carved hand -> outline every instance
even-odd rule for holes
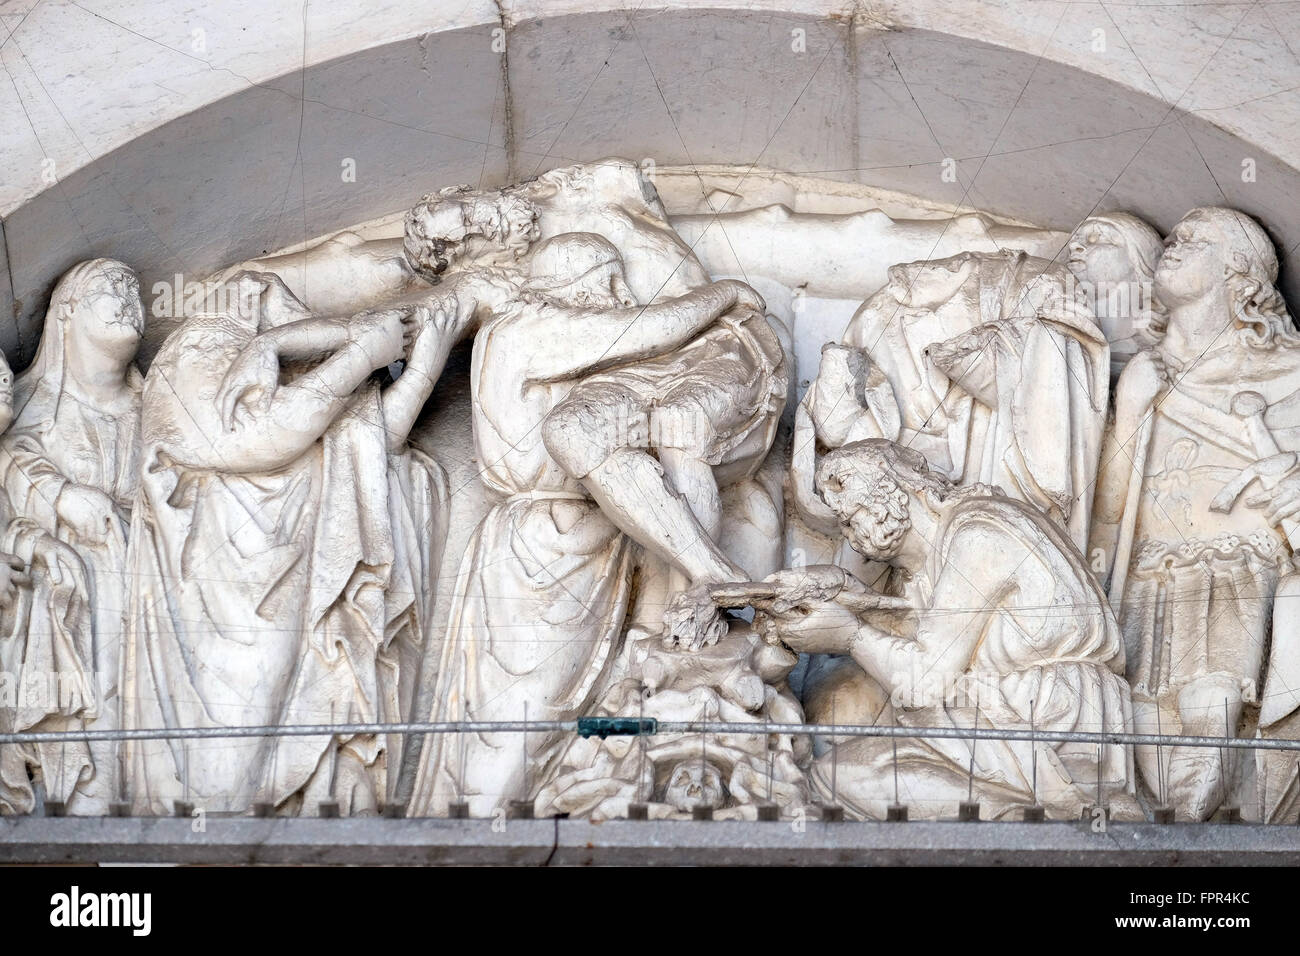
[[[958,377],[966,367],[988,349],[999,333],[998,327],[992,323],[986,323],[943,341],[934,343],[928,346],[924,350],[934,365],[951,377]]]
[[[1125,369],[1116,395],[1117,417],[1143,417],[1157,399],[1170,385],[1169,373],[1162,356],[1157,350],[1149,349],[1136,354]]]
[[[854,645],[860,625],[857,614],[831,601],[810,601],[792,606],[784,612],[765,612],[780,639],[792,650],[798,653],[848,654]]]
[[[834,565],[819,565],[805,568],[778,571],[764,580],[777,586],[779,594],[762,608],[780,639],[794,651],[802,653],[848,653],[854,642],[859,626],[858,614],[836,603],[836,598],[846,590],[860,590],[860,584],[842,568]]]
[[[60,521],[71,529],[75,536],[89,543],[97,543],[106,540],[111,534],[115,510],[112,500],[97,488],[71,483],[64,486],[55,502],[55,510]]]
[[[33,546],[32,563],[43,565],[46,573],[53,584],[58,585],[63,583],[62,565],[60,552],[68,550],[69,546],[51,535],[45,534],[37,539]]]
[[[415,323],[418,331],[415,335],[411,350],[412,358],[418,353],[435,345],[442,344],[449,348],[461,331],[461,309],[459,299],[453,294],[431,297],[415,309]]]
[[[449,308],[443,298],[417,307],[415,314],[418,329],[406,357],[407,364],[401,376],[418,375],[429,381],[437,378],[459,333],[457,322],[457,307],[453,296]]]
[[[1300,473],[1294,473],[1278,481],[1273,487],[1247,498],[1246,504],[1253,508],[1265,508],[1265,517],[1269,524],[1275,526],[1288,519],[1300,514]]]
[[[962,389],[987,406],[997,407],[997,355],[996,342],[1000,332],[997,325],[989,323],[974,328],[965,333],[927,347],[924,351],[931,363]],[[1014,334],[1009,322],[1004,327],[1007,334]]]
[[[737,280],[725,279],[716,283],[716,287],[730,290],[734,295],[737,308],[749,308],[761,313],[765,312],[766,306],[765,301],[759,293],[746,283]]]
[[[233,430],[236,424],[236,415],[249,392],[258,391],[253,408],[259,415],[268,409],[279,382],[279,357],[273,344],[265,338],[258,338],[249,343],[228,370],[217,392],[216,400],[224,427],[228,430]]]
[[[717,643],[727,632],[728,627],[725,619],[711,598],[707,586],[699,586],[674,594],[663,615],[664,626],[663,643],[666,648],[678,647],[693,652]]]
[[[381,368],[403,358],[416,332],[413,306],[403,308],[368,311],[357,314],[349,321],[349,335],[352,342],[360,345],[369,357],[375,369]]]
[[[21,559],[16,556],[8,554],[0,554],[0,609],[6,609],[11,606],[17,595],[17,591],[19,587],[30,583],[30,578],[26,571],[26,566]]]
[[[765,582],[777,585],[778,595],[771,603],[771,609],[779,614],[798,606],[832,601],[849,583],[849,573],[837,565],[817,565],[804,568],[778,571],[766,578]]]

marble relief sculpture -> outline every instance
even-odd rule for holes
[[[445,493],[437,464],[406,446],[406,436],[446,358],[444,315],[408,309],[362,313],[346,319],[315,317],[271,274],[240,273],[223,310],[190,315],[154,359],[143,390],[141,493],[134,513],[131,610],[124,674],[130,728],[394,721],[397,717],[393,646],[423,626],[438,509]],[[124,749],[134,803],[144,812],[165,812],[174,800],[190,800],[217,812],[246,812],[256,803],[311,813],[324,801],[337,801],[345,813],[375,812],[386,797],[386,739],[370,737],[266,737],[227,741],[133,741]],[[397,381],[383,388],[368,383],[371,373],[405,357],[408,365]]]
[[[137,278],[126,264],[98,258],[75,266],[53,290],[40,345],[31,366],[12,383],[12,421],[0,440],[0,469],[7,526],[0,549],[22,557],[30,578],[15,604],[6,610],[5,673],[46,673],[47,678],[30,687],[18,680],[23,699],[13,729],[115,729],[122,727],[121,656],[128,617],[128,532],[139,480],[139,425],[142,379],[134,360],[144,332],[144,312]],[[20,758],[17,748],[4,748],[0,763],[0,803],[31,810],[32,795],[26,768],[35,770],[49,799],[64,803],[69,814],[103,815],[120,796],[121,768],[117,745],[111,741],[34,744]]]
[[[600,820],[627,817],[629,804],[642,803],[650,819],[690,819],[697,807],[708,807],[716,819],[756,819],[759,806],[770,803],[786,813],[808,806],[809,792],[802,768],[809,756],[807,738],[766,732],[763,723],[800,723],[803,712],[787,681],[798,656],[778,642],[766,640],[752,624],[738,619],[732,621],[725,636],[709,647],[690,652],[664,644],[659,634],[631,630],[602,695],[589,710],[593,716],[650,718],[661,721],[723,720],[749,727],[730,734],[663,734],[647,740],[625,737],[572,739],[546,772],[534,804],[537,817],[565,813]]]
[[[805,653],[846,654],[890,694],[881,722],[906,726],[1122,732],[1131,727],[1129,690],[1124,680],[1124,648],[1113,614],[1078,550],[1045,513],[983,484],[960,486],[931,470],[922,454],[885,439],[849,443],[824,457],[816,473],[819,492],[838,517],[852,546],[866,557],[886,562],[903,573],[897,601],[884,600],[839,566],[816,566],[773,574],[780,604],[763,610],[768,623],[786,646]],[[1084,806],[1098,800],[1122,816],[1138,816],[1128,752],[1124,747],[980,740],[902,739],[860,738],[836,743],[811,766],[810,781],[824,802],[840,802],[856,816],[883,820],[888,804],[907,803],[918,817],[941,817],[971,794],[992,818],[1038,803],[1054,818],[1078,818]]]
[[[1292,687],[1297,646],[1286,610],[1273,614],[1273,599],[1297,587],[1292,566],[1293,518],[1300,510],[1300,485],[1294,452],[1300,340],[1276,286],[1278,264],[1272,241],[1253,219],[1232,210],[1213,207],[1193,210],[1174,228],[1155,272],[1155,293],[1168,310],[1168,325],[1155,346],[1134,356],[1117,385],[1113,439],[1101,458],[1105,467],[1098,491],[1096,542],[1110,557],[1109,589],[1128,647],[1136,726],[1143,731],[1203,735],[1284,732],[1297,703]],[[1141,747],[1136,754],[1144,783],[1156,800],[1170,804],[1182,819],[1205,819],[1221,804],[1241,801],[1243,768],[1236,751]],[[1294,819],[1293,760],[1260,752],[1256,788],[1262,817],[1274,818],[1284,797]],[[1265,683],[1266,651],[1273,644]]]
[[[824,348],[822,366],[802,405],[793,467],[797,498],[805,515],[829,524],[833,516],[811,489],[817,446],[829,449],[864,438],[896,439],[921,452],[936,470],[958,483],[989,482],[1051,514],[1079,547],[1085,546],[1109,382],[1109,348],[1092,312],[1081,301],[1064,267],[1010,250],[1001,254],[962,253],[949,259],[894,265],[887,286],[864,303],[846,330],[841,345]]]
[[[644,599],[654,630],[664,618],[670,635],[693,649],[719,639],[725,627],[713,606],[680,608],[674,597],[685,584],[718,583],[745,575],[719,548],[720,497],[714,469],[742,478],[758,468],[771,445],[784,398],[783,354],[766,323],[761,297],[739,281],[702,282],[669,297],[660,296],[682,264],[650,209],[640,209],[641,224],[622,206],[604,213],[610,233],[640,252],[640,271],[630,277],[615,242],[590,232],[549,235],[529,251],[518,295],[479,297],[472,270],[459,286],[449,270],[445,278],[465,314],[486,313],[475,335],[470,381],[475,393],[474,436],[484,480],[500,497],[477,530],[457,581],[435,694],[438,719],[520,719],[522,700],[535,720],[571,719],[590,710],[608,679],[630,610],[634,545],[659,564],[658,601]],[[440,741],[425,754],[415,785],[414,810],[433,814],[462,799],[480,812],[534,797],[539,774],[564,742],[558,735],[532,734],[526,762],[506,734]],[[425,249],[443,255],[456,245],[431,236],[441,203],[414,218]]]
[[[803,520],[836,540],[838,520],[813,486],[817,461],[829,450],[869,437],[895,440],[923,454],[935,471],[960,484],[988,483],[1047,512],[1081,549],[1086,544],[1097,458],[1104,430],[1109,370],[1108,346],[1070,274],[1059,264],[1011,250],[995,253],[972,253],[891,266],[887,285],[862,303],[838,344],[824,345],[818,373],[796,411],[790,477],[792,497]],[[810,720],[830,722],[833,714],[870,724],[884,718],[888,692],[868,673],[840,656],[815,656],[810,664],[803,701]],[[833,560],[877,583],[892,572],[886,567],[868,567],[842,540]]]
[[[1151,226],[1132,214],[1117,212],[1090,216],[1079,225],[1070,237],[1067,266],[1076,279],[1110,346],[1112,388],[1127,362],[1136,352],[1153,344],[1164,329],[1163,308],[1154,294],[1154,270],[1163,250],[1163,239]]]
[[[1233,209],[1193,209],[1163,243],[1154,228],[1128,212],[1094,214],[1068,233],[838,188],[804,202],[815,181],[777,173],[674,177],[614,159],[556,169],[503,188],[442,187],[401,213],[222,270],[206,281],[143,375],[135,366],[146,310],[129,266],[102,258],[74,266],[55,287],[36,359],[15,381],[0,379],[0,731],[240,727],[419,721],[571,721],[584,716],[734,723],[734,732],[586,738],[547,729],[427,735],[356,733],[0,745],[0,813],[27,813],[57,801],[70,813],[170,813],[178,800],[211,812],[368,815],[402,803],[410,816],[441,816],[462,802],[476,818],[509,809],[617,820],[639,804],[652,819],[757,818],[766,806],[787,817],[830,803],[870,820],[902,801],[915,818],[949,818],[969,795],[994,819],[1040,804],[1050,819],[1073,819],[1098,802],[1124,820],[1170,805],[1180,820],[1208,819],[1221,805],[1272,823],[1300,817],[1300,781],[1289,753],[1062,742],[791,734],[802,723],[1292,738],[1300,732],[1300,632],[1287,609],[1300,592],[1292,556],[1300,534],[1300,339],[1277,287],[1278,256],[1260,225]]]

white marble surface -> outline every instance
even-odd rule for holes
[[[654,712],[667,716],[870,718],[899,686],[886,646],[948,613],[930,602],[959,499],[1039,560],[982,583],[1085,609],[1097,625],[1087,667],[1129,676],[1121,701],[1106,689],[1102,715],[1066,714],[1066,728],[1294,734],[1298,637],[1271,605],[1300,591],[1286,558],[1298,528],[1293,326],[1282,293],[1300,291],[1291,233],[1300,217],[1300,3],[1105,4],[1064,0],[765,0],[759,3],[445,2],[428,9],[399,4],[11,0],[0,4],[0,220],[4,242],[0,344],[17,366],[44,350],[20,387],[42,386],[54,422],[100,348],[135,401],[134,356],[146,373],[142,438],[109,435],[105,422],[62,422],[118,465],[70,443],[69,460],[40,464],[56,489],[45,503],[10,487],[7,543],[32,580],[6,574],[0,610],[30,616],[63,606],[74,647],[95,670],[123,596],[95,602],[48,570],[64,565],[122,577],[126,539],[98,540],[140,508],[124,659],[133,721],[310,722],[338,700],[356,718],[520,716],[518,704],[630,716],[643,681],[668,688]],[[269,801],[294,814],[332,797],[359,814],[397,798],[430,813],[462,796],[485,814],[516,798],[611,816],[652,793],[657,815],[685,815],[696,798],[726,815],[751,816],[764,751],[741,746],[714,758],[672,740],[646,770],[627,751],[532,740],[532,762],[564,767],[549,781],[489,740],[466,775],[463,754],[439,747],[404,762],[398,744],[364,736],[274,748],[193,748],[199,767],[167,746],[129,748],[123,780],[84,774],[103,754],[31,758],[58,794],[92,812],[120,788],[151,812],[194,792],[222,811]],[[1284,763],[1139,751],[1135,768],[1112,760],[1109,789],[1196,819],[1238,802],[1252,818],[1294,819]],[[131,347],[61,336],[77,297],[49,291],[73,263],[110,255],[138,267],[150,323],[141,336],[131,289],[97,290]],[[290,573],[221,590],[192,576],[190,538],[240,565],[295,543],[315,587],[346,589],[356,614],[298,619]],[[914,615],[901,631],[851,607],[867,642],[800,642],[796,618],[830,615],[848,585],[801,569],[835,563]],[[253,662],[211,608],[243,609],[324,647],[311,693],[293,685],[295,653],[277,645]],[[211,273],[264,298],[262,318],[152,308],[157,295]],[[1160,293],[1133,342],[1073,286],[1109,272]],[[845,448],[904,485],[891,500],[834,502],[815,474]],[[1065,248],[1076,226],[1129,207],[1147,251],[1086,262]],[[782,740],[784,807],[831,798],[812,755]],[[879,753],[864,747],[847,805],[858,815],[880,815]],[[197,527],[246,512],[252,496],[323,526]],[[998,639],[956,669],[1017,681],[1029,666]],[[116,725],[118,707],[77,696],[36,719]],[[919,776],[914,799],[952,801],[952,753]],[[789,625],[788,647],[818,655],[803,681],[765,651]],[[920,447],[929,466],[886,467],[864,440]],[[1149,596],[1187,589],[1166,632],[1143,623]],[[1234,588],[1235,624],[1187,608]],[[1078,815],[1076,753],[1052,813]],[[346,554],[325,538],[335,519],[366,526]],[[540,568],[568,561],[568,591],[533,587]],[[555,662],[519,640],[493,642],[496,630],[570,648]],[[301,389],[279,378],[279,360],[317,362]],[[625,417],[671,426],[640,443],[627,439]],[[412,364],[381,391],[368,377],[402,355]],[[1031,649],[1076,665],[1064,632]],[[719,606],[760,612],[729,636]],[[31,441],[21,389],[9,442]],[[1055,676],[1093,689],[1115,681],[1065,669]],[[157,611],[180,580],[189,582],[178,610]],[[136,451],[149,458],[143,492],[134,492]],[[1007,754],[999,773],[1018,773],[1025,754]],[[352,590],[350,557],[372,577]],[[890,507],[921,521],[924,543]],[[616,152],[629,159],[560,169]],[[164,378],[184,372],[171,406]],[[416,201],[455,182],[467,190]],[[1222,349],[1214,330],[1239,323]]]
[[[147,285],[184,269],[200,273],[364,220],[414,200],[434,182],[500,184],[547,168],[609,154],[695,164],[742,162],[898,189],[956,206],[993,211],[1067,231],[1092,212],[1128,207],[1165,230],[1198,202],[1223,202],[1262,218],[1289,263],[1288,223],[1300,220],[1300,175],[1288,160],[1293,60],[1284,45],[1288,5],[1106,6],[1048,1],[855,5],[781,4],[551,5],[438,4],[432,15],[386,4],[362,24],[345,4],[308,4],[305,58],[298,4],[201,8],[206,54],[191,51],[187,8],[48,0],[36,6],[11,5],[15,34],[0,51],[12,82],[0,82],[6,150],[0,151],[0,206],[9,261],[0,281],[0,345],[19,366],[31,357],[44,299],[58,274],[86,256],[116,254],[138,263]],[[1244,12],[1242,27],[1215,52],[1225,19]],[[1105,52],[1091,50],[1093,29],[1107,30]],[[1283,287],[1300,292],[1296,269],[1283,269]],[[506,54],[492,48],[497,28],[506,29]],[[1257,164],[1254,181],[1243,181],[1243,159]],[[1262,16],[1282,24],[1265,37]],[[1135,64],[1124,37],[1154,76]],[[683,63],[683,48],[699,49],[701,56]],[[340,174],[355,162],[355,182]]]
[[[496,6],[489,0],[460,0],[414,6],[399,2],[309,4],[293,0],[261,2],[141,2],[137,0],[44,0],[38,3],[7,0],[0,12],[7,36],[0,53],[9,81],[0,83],[0,122],[6,130],[0,216],[48,186],[42,178],[42,161],[53,159],[59,179],[139,135],[231,93],[286,77],[278,86],[294,99],[304,92],[292,83],[293,72],[375,45],[442,30],[498,22]]]
[[[447,0],[417,7],[401,3],[366,4],[364,14],[343,3],[304,4],[291,0],[255,3],[239,0],[179,4],[160,0],[6,0],[0,11],[0,24],[7,35],[0,52],[10,82],[0,84],[0,116],[6,144],[0,174],[0,216],[49,186],[42,178],[42,160],[53,159],[60,178],[147,131],[235,92],[374,45],[445,30],[477,26],[513,29],[533,21],[591,12],[625,13],[649,23],[655,9],[732,10],[757,16],[789,14],[848,24],[857,32],[918,29],[990,43],[1091,72],[1194,113],[1280,157],[1293,156],[1300,141],[1295,75],[1300,39],[1296,16],[1300,3],[1103,4],[1046,0],[874,0],[868,3],[780,0],[744,4],[678,0],[647,5],[581,0],[491,3],[486,0]],[[1095,30],[1106,32],[1106,50],[1094,52]],[[997,130],[996,116],[986,116],[990,133]],[[195,31],[202,31],[203,45],[195,49]]]
[[[1259,224],[1228,208],[1198,208],[1185,215],[1160,253],[1158,233],[1135,216],[1091,217],[1069,234],[935,200],[802,175],[652,164],[610,157],[495,189],[448,184],[405,210],[228,266],[174,302],[115,260],[93,260],[70,271],[52,297],[36,363],[18,379],[0,449],[5,525],[0,596],[7,673],[43,668],[78,674],[75,693],[0,711],[3,726],[37,730],[438,720],[567,721],[584,715],[728,720],[756,731],[584,743],[552,729],[439,737],[421,746],[371,733],[244,740],[129,741],[121,747],[6,749],[0,810],[30,812],[40,786],[81,815],[124,801],[149,814],[189,799],[214,812],[312,814],[327,800],[358,816],[397,801],[432,817],[463,801],[480,817],[517,805],[609,818],[643,802],[652,817],[754,817],[769,799],[789,816],[837,800],[855,817],[880,817],[895,798],[934,818],[972,791],[998,818],[1040,802],[1052,818],[1075,819],[1097,793],[1123,819],[1167,805],[1191,821],[1235,805],[1250,819],[1293,820],[1283,764],[1269,755],[1215,763],[1213,750],[1132,748],[1045,744],[906,741],[897,798],[883,741],[760,734],[763,722],[853,722],[1089,732],[1293,733],[1300,643],[1288,616],[1268,613],[1300,587],[1288,560],[1300,514],[1295,415],[1297,333],[1276,284],[1279,260]],[[166,340],[142,380],[134,362],[144,335],[145,296]],[[1112,389],[1111,349],[1141,317],[1146,337]],[[1113,286],[1137,287],[1138,299],[1110,302],[1104,325],[1093,306]]]

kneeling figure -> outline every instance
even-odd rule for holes
[[[908,726],[1063,731],[1120,732],[1131,726],[1131,704],[1124,674],[1124,647],[1113,615],[1079,551],[1043,513],[984,484],[960,488],[928,468],[923,456],[890,441],[874,439],[847,445],[824,458],[816,474],[818,492],[836,514],[852,546],[866,557],[900,568],[902,602],[884,600],[840,567],[816,567],[773,574],[779,599],[763,611],[772,634],[797,652],[849,654],[891,697],[878,723]],[[1072,742],[898,738],[861,738],[841,739],[822,751],[811,770],[813,786],[823,801],[841,803],[852,816],[881,819],[894,799],[909,806],[913,818],[951,816],[968,794],[981,803],[982,816],[995,819],[1023,806],[1042,804],[1050,818],[1074,818],[1099,798],[1117,818],[1141,817],[1133,794],[1131,754],[1122,746]]]

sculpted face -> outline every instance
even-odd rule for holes
[[[121,268],[110,268],[93,277],[79,296],[71,315],[70,334],[86,342],[102,353],[129,360],[134,357],[144,332],[144,312],[138,280],[133,273]]]
[[[1090,283],[1104,295],[1107,286],[1130,281],[1134,278],[1132,265],[1122,237],[1115,228],[1106,223],[1087,219],[1076,230],[1068,243],[1069,255],[1067,265],[1071,273],[1080,281]]]
[[[688,812],[699,805],[718,809],[724,805],[726,794],[720,771],[711,763],[691,760],[679,764],[672,769],[663,800],[679,811]]]
[[[418,203],[407,215],[404,236],[404,250],[411,267],[425,276],[436,276],[444,272],[454,258],[454,248],[469,235],[469,207],[455,198],[435,201]]]
[[[1229,260],[1229,250],[1219,229],[1213,224],[1195,216],[1189,216],[1180,222],[1170,234],[1155,273],[1156,292],[1166,304],[1195,301],[1217,286],[1222,286]]]
[[[930,473],[923,458],[917,453],[883,440],[873,439],[847,445],[829,454],[819,467],[816,483],[819,494],[836,515],[845,537],[854,549],[869,559],[888,562],[902,555],[913,526],[912,505],[926,488],[939,492],[945,485],[944,480]]]
[[[536,208],[531,202],[518,196],[489,194],[452,196],[429,199],[418,204],[407,213],[404,236],[404,250],[411,267],[426,277],[441,276],[461,252],[463,243],[471,237],[481,237],[509,252],[517,259],[522,257],[540,236]]]

